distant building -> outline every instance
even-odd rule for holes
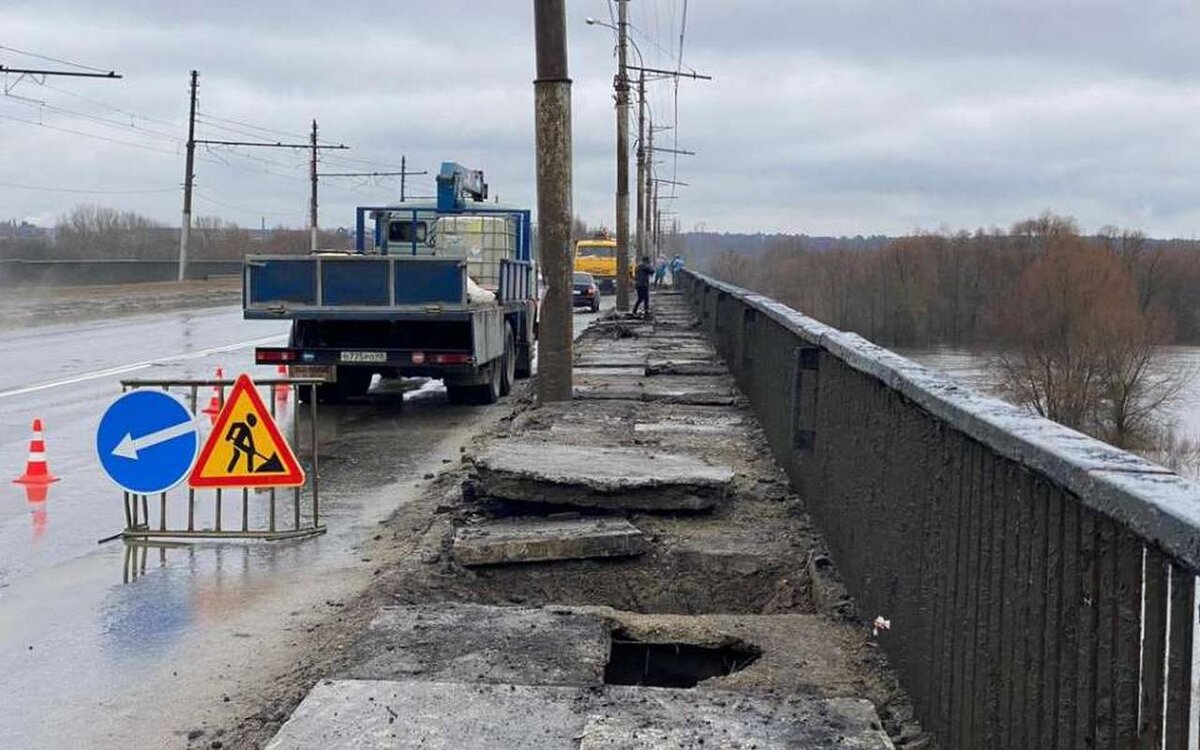
[[[54,230],[50,228],[45,228],[23,221],[0,221],[0,240],[52,240],[54,236]]]

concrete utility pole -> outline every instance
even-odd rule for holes
[[[653,165],[654,139],[655,127],[651,119],[647,132],[648,144],[646,159],[647,163],[646,176],[646,218],[647,226],[646,230],[650,237],[651,254],[655,257],[659,256],[658,239],[656,230],[655,211],[657,207],[656,195],[657,197],[656,184],[653,177],[654,169]]]
[[[538,398],[540,403],[571,400],[573,393],[572,365],[573,353],[572,265],[570,247],[572,220],[572,162],[571,81],[568,75],[565,11],[565,0],[534,0],[536,65],[535,104],[537,191],[540,260],[547,286],[541,313],[539,340]]]
[[[185,279],[190,233],[194,176],[195,128],[198,81],[198,71],[194,70],[191,72],[190,91],[190,107],[186,153],[184,193],[178,262],[178,281],[182,283]]]
[[[637,173],[636,206],[636,256],[648,256],[655,257],[646,249],[645,215],[646,179],[646,157],[647,153],[645,137],[645,72],[639,72],[638,91],[639,96],[638,121]]]
[[[627,74],[627,12],[628,0],[617,0],[618,16],[618,71],[615,83],[616,93],[617,133],[616,155],[617,161],[616,220],[617,262],[616,309],[620,312],[628,312],[630,287],[629,276],[630,265],[629,248],[629,185],[628,130],[629,84]]]
[[[315,253],[318,249],[318,178],[317,167],[318,145],[318,127],[315,117],[312,122],[311,137],[310,177],[311,181],[310,216],[310,250]]]

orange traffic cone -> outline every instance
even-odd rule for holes
[[[221,386],[213,386],[213,391],[209,405],[201,411],[215,421],[216,416],[220,413],[222,408],[221,397]],[[215,375],[215,379],[220,380],[224,379],[223,368],[217,367]]]
[[[285,404],[288,400],[291,386],[284,384],[276,384],[275,389],[275,397],[277,402]],[[277,369],[277,373],[280,378],[288,378],[288,370],[286,365],[280,364]]]
[[[29,456],[25,473],[14,481],[14,483],[29,485],[44,485],[56,482],[59,478],[50,474],[45,454],[45,445],[43,435],[42,419],[34,419],[32,424],[33,436],[30,442]]]

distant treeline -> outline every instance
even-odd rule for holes
[[[882,235],[836,237],[788,234],[695,232],[686,232],[679,235],[692,263],[699,268],[711,268],[716,259],[726,252],[734,252],[749,258],[757,257],[779,246],[800,243],[809,251],[820,252],[836,249],[851,250],[874,250],[885,246],[892,238]]]
[[[890,346],[989,346],[1001,333],[997,324],[1014,310],[1037,302],[1021,297],[1030,286],[1019,283],[1027,270],[1051,248],[1068,240],[1118,260],[1119,273],[1127,275],[1136,290],[1138,308],[1153,312],[1169,326],[1168,340],[1179,343],[1200,343],[1200,242],[1189,240],[1153,240],[1136,231],[1105,228],[1095,235],[1081,236],[1074,220],[1049,214],[1017,223],[1007,232],[996,229],[970,232],[917,234],[900,238],[856,238],[841,240],[778,235],[765,239],[760,250],[725,251],[705,264],[698,254],[697,265],[730,282],[766,294],[824,322]],[[690,248],[696,235],[685,236]]]
[[[163,260],[176,258],[179,251],[179,228],[165,225],[136,213],[89,205],[77,207],[59,219],[53,231],[41,236],[24,236],[32,233],[16,231],[20,227],[11,224],[14,231],[0,233],[0,260],[56,260],[111,259]],[[310,236],[307,230],[277,228],[264,231],[243,228],[215,217],[193,217],[188,254],[196,260],[238,260],[248,253],[307,253],[310,248]],[[320,232],[321,248],[349,249],[354,245],[351,232],[341,230]]]

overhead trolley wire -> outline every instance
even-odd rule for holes
[[[107,74],[111,71],[82,64],[54,57],[26,51],[0,44],[0,50],[4,50],[15,53],[43,60],[66,65],[90,71]]]

